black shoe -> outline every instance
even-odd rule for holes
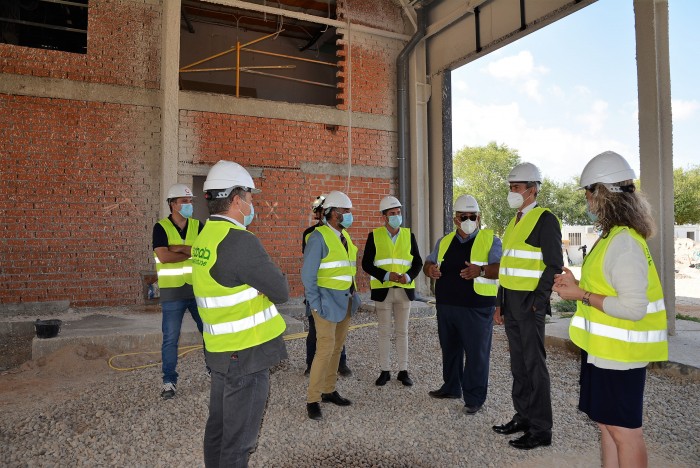
[[[492,429],[497,433],[505,435],[509,435],[515,433],[523,431],[526,432],[529,430],[529,425],[519,422],[513,419],[507,423],[503,425],[493,426]]]
[[[338,374],[344,377],[348,377],[352,376],[352,372],[350,368],[345,364],[342,364],[338,366]]]
[[[309,376],[310,374],[311,366],[309,365],[304,372],[304,376]]]
[[[427,392],[429,393],[429,396],[433,397],[431,398],[442,399],[457,399],[461,397],[457,395],[452,395],[447,393],[440,389],[437,390]]]
[[[309,418],[315,420],[320,420],[322,419],[322,415],[320,407],[320,405],[317,401],[313,403],[307,403],[307,413]]]
[[[412,386],[413,382],[408,373],[406,370],[404,370],[399,372],[396,379],[402,382],[404,386]]]
[[[551,436],[536,436],[532,435],[527,431],[524,435],[517,439],[509,441],[509,445],[515,448],[523,450],[529,450],[541,446],[547,446],[551,445]]]
[[[381,371],[380,375],[376,381],[375,380],[375,385],[379,386],[383,386],[391,379],[389,371]]]
[[[463,413],[466,415],[473,415],[477,413],[481,408],[481,405],[469,406],[471,405],[465,405],[463,409]]]
[[[341,406],[347,406],[351,405],[351,401],[339,395],[337,391],[330,393],[322,393],[322,402],[330,402],[336,405]]]

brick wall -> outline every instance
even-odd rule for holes
[[[350,188],[346,190],[347,176],[310,174],[301,171],[301,163],[322,163],[347,164],[347,128],[340,127],[334,132],[325,129],[323,124],[191,111],[180,111],[180,160],[211,164],[221,159],[233,160],[247,167],[262,167],[262,177],[255,179],[256,187],[262,188],[262,193],[255,195],[256,219],[250,228],[261,240],[271,256],[288,276],[292,298],[304,295],[299,272],[303,262],[301,252],[301,235],[304,229],[313,223],[311,216],[311,205],[316,196],[334,190],[345,191],[353,201],[354,224],[348,231],[362,254],[368,232],[381,224],[377,209],[379,201],[385,195],[396,192],[395,180],[356,174],[351,177]],[[354,128],[352,135],[353,148],[352,155],[353,163],[361,166],[396,167],[396,134],[392,132]],[[368,278],[362,271],[358,276],[361,291],[369,292]]]
[[[88,20],[88,54],[78,54],[0,44],[0,73],[16,74],[110,84],[132,86],[154,89],[159,89],[161,33],[161,8],[145,1],[125,0],[91,0],[89,5]]]
[[[149,268],[151,228],[157,217],[160,170],[160,110],[155,108],[19,96],[0,95],[0,218],[3,222],[0,226],[0,303],[10,303],[67,300],[74,306],[126,304],[143,301],[140,272]]]
[[[339,48],[337,53],[338,59],[338,108],[344,110],[351,106],[353,111],[384,115],[396,115],[396,59],[403,46],[403,42],[356,32],[352,32],[337,41]],[[403,33],[404,26],[400,8],[388,1],[384,2],[373,0],[353,0],[352,2],[344,1],[338,2],[338,18],[344,21],[348,19],[355,24],[365,25],[395,32]],[[352,88],[350,93],[349,82]]]

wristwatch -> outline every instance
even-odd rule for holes
[[[481,266],[480,267],[480,277],[485,277],[485,269],[483,265]]]
[[[585,292],[581,301],[584,305],[589,306],[591,305],[590,301],[590,297],[592,293],[593,292]]]

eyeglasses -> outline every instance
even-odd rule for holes
[[[584,186],[585,190],[591,193],[593,193],[595,190],[597,186],[597,184],[590,184],[592,185]]]
[[[473,214],[472,215],[468,215],[464,214],[466,215],[462,215],[459,217],[460,221],[465,221],[468,219],[472,221],[476,221],[477,219],[477,215]]]

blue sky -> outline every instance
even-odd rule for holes
[[[639,152],[634,17],[632,0],[601,0],[514,43],[452,72],[453,102],[453,151],[468,146],[479,146],[494,141],[518,150],[522,160],[536,163],[547,177],[560,181],[567,181],[579,175],[587,161],[600,152],[611,149],[625,156],[639,176]],[[674,168],[700,164],[700,48],[700,0],[669,0],[670,45],[674,146]]]

